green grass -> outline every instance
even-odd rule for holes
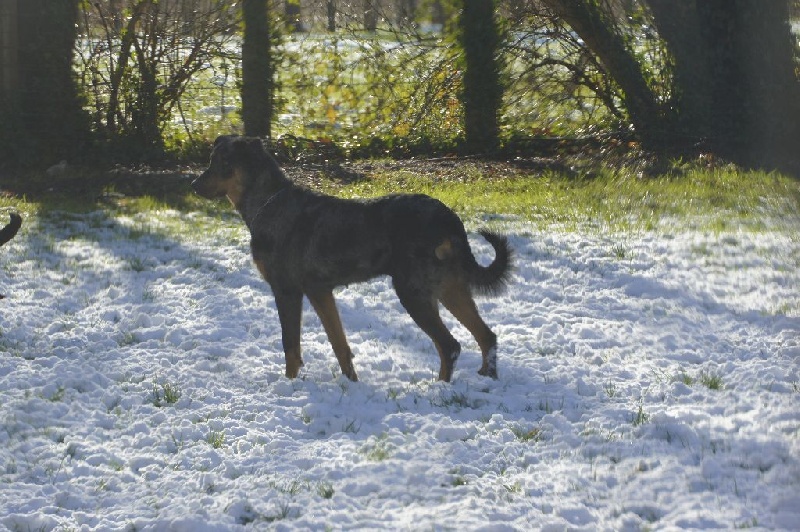
[[[333,179],[318,179],[315,186],[324,192],[344,197],[363,198],[398,192],[424,193],[440,199],[470,223],[503,223],[508,219],[532,223],[535,227],[571,230],[633,231],[670,230],[683,228],[722,232],[729,230],[796,230],[800,223],[800,181],[780,174],[725,167],[710,170],[696,167],[681,170],[679,175],[641,177],[630,168],[598,169],[577,175],[567,175],[550,170],[526,172],[501,164],[498,169],[464,160],[455,163],[443,179],[434,168],[392,170],[392,164],[377,163],[361,180],[345,184]],[[31,179],[28,188],[33,194],[16,198],[0,196],[0,214],[15,210],[31,216],[67,211],[80,214],[100,210],[112,217],[122,214],[130,216],[167,211],[199,212],[226,223],[214,226],[216,231],[241,224],[226,200],[206,201],[192,194],[185,180],[123,190],[115,197],[103,196],[109,187],[88,174],[84,195],[45,193]],[[174,217],[157,231],[187,237],[207,231],[203,217],[188,220]],[[626,258],[627,250],[621,247],[610,250],[618,259]],[[143,217],[140,232],[154,231]],[[10,190],[16,190],[12,179]]]
[[[700,374],[699,381],[710,390],[719,390],[723,389],[723,383],[721,375],[704,372]]]
[[[521,427],[511,427],[511,430],[515,437],[521,442],[525,443],[530,442],[535,443],[541,441],[543,437],[542,429],[538,427],[530,429],[525,428]]]
[[[182,394],[180,390],[176,384],[169,382],[158,383],[154,381],[152,391],[152,398],[151,400],[154,406],[159,407],[174,405],[180,398]]]
[[[210,431],[206,438],[206,442],[210,445],[215,449],[219,449],[224,445],[225,441],[225,436],[224,431]]]
[[[388,441],[385,432],[371,442],[366,444],[362,447],[361,452],[368,461],[380,462],[386,460],[391,457],[392,452],[392,448]]]
[[[745,225],[755,230],[764,229],[764,215],[780,216],[797,211],[800,206],[800,182],[776,173],[739,171],[735,169],[693,170],[679,177],[669,176],[642,178],[627,170],[603,170],[598,176],[570,177],[552,172],[529,176],[516,174],[507,178],[486,178],[479,172],[467,173],[462,180],[437,180],[405,171],[393,172],[344,186],[328,185],[325,191],[347,197],[372,197],[398,191],[429,194],[457,210],[464,217],[474,220],[485,218],[487,214],[503,214],[544,226],[558,225],[568,229],[584,227],[619,230],[643,229],[652,230],[665,225],[686,222],[714,231],[722,231],[732,225]]]
[[[637,412],[633,415],[631,421],[633,426],[636,427],[647,423],[650,419],[650,415],[645,412],[642,404],[639,404]]]

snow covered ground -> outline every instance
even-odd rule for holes
[[[434,382],[439,362],[432,345],[402,310],[386,278],[339,290],[337,296],[361,381],[354,384],[341,377],[319,321],[306,306],[303,339],[305,367],[299,380],[286,380],[273,298],[251,264],[244,229],[235,217],[216,222],[202,215],[169,211],[132,217],[64,214],[28,219],[19,236],[0,250],[0,370],[0,526],[13,530],[226,530],[249,526],[257,529],[612,530],[744,528],[800,529],[800,237],[788,230],[713,234],[687,230],[619,234],[543,231],[518,223],[506,227],[519,262],[508,293],[479,302],[482,314],[500,338],[498,381],[477,376],[481,356],[467,332],[446,315],[464,349],[452,385]],[[489,246],[476,235],[472,243],[482,261],[490,260]]]

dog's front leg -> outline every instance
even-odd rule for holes
[[[286,363],[286,376],[292,379],[296,378],[302,365],[300,340],[301,336],[302,292],[273,289],[282,331],[282,341]]]

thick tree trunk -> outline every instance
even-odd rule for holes
[[[706,31],[697,11],[697,0],[648,0],[657,30],[673,57],[673,77],[672,103],[674,111],[672,129],[675,145],[679,147],[695,145],[704,141],[712,135],[711,112],[714,101],[714,76],[708,51]]]
[[[495,0],[464,0],[460,21],[460,39],[465,61],[461,99],[464,109],[464,123],[467,150],[471,153],[491,153],[497,150],[499,143],[499,116],[503,93],[503,89],[500,78],[499,48],[501,41],[498,25],[495,16]]]
[[[800,127],[800,86],[794,71],[795,44],[789,25],[790,0],[648,0],[657,29],[673,57],[674,65],[673,103],[676,135],[697,141],[702,140],[705,147],[742,164],[758,166],[786,166],[793,158],[796,166]]]
[[[242,105],[242,115],[245,135],[270,137],[274,102],[274,69],[272,57],[268,0],[243,0],[242,5],[244,28],[244,37],[242,47],[242,85],[241,89]]]
[[[800,146],[800,84],[795,74],[795,41],[789,26],[789,0],[714,0],[701,7],[713,6],[712,11],[703,14],[709,19],[719,21],[721,13],[733,11],[731,19],[715,26],[714,63],[728,65],[715,88],[714,101],[722,107],[715,109],[715,121],[724,128],[732,127],[733,133],[722,147],[739,162],[756,166],[782,165],[791,160],[797,165]],[[725,120],[726,116],[734,116],[733,120]],[[725,131],[717,130],[721,138]]]
[[[83,111],[73,75],[72,62],[78,16],[78,0],[27,0],[17,4],[17,42],[14,81],[3,101],[3,128],[16,129],[10,132],[15,139],[15,157],[25,152],[24,145],[31,153],[18,162],[48,165],[63,159],[75,161],[80,158],[90,137],[89,120]]]
[[[799,166],[797,152],[800,135],[800,84],[795,72],[796,43],[789,26],[790,0],[646,0],[659,34],[672,57],[673,79],[669,99],[662,103],[647,82],[645,66],[641,64],[601,2],[594,0],[542,0],[582,38],[623,92],[623,102],[635,131],[646,148],[658,151],[707,149],[743,164],[758,166]]]
[[[336,20],[337,10],[335,0],[326,0],[327,30],[330,32],[336,32]]]

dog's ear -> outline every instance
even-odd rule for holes
[[[226,144],[230,145],[235,143],[241,139],[243,139],[246,137],[241,137],[237,135],[220,135],[214,140],[213,149],[221,145]]]
[[[260,138],[254,137],[239,137],[234,139],[232,143],[236,154],[244,157],[255,158],[256,160],[261,158],[265,152],[263,144]]]
[[[254,153],[259,153],[264,151],[264,147],[263,143],[261,139],[256,137],[246,138],[247,149]]]

